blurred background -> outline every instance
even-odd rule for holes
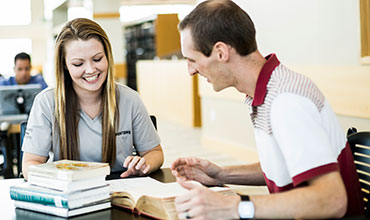
[[[201,1],[197,0],[32,0],[0,0],[0,73],[5,77],[13,76],[14,56],[20,52],[30,53],[32,60],[32,74],[42,74],[49,86],[54,86],[53,58],[54,40],[61,27],[69,20],[78,17],[85,17],[96,20],[106,31],[111,41],[115,65],[115,76],[116,80],[138,91],[150,113],[157,116],[159,131],[164,149],[167,154],[165,166],[169,165],[175,156],[192,155],[200,156],[215,155],[211,158],[226,164],[258,161],[253,131],[249,116],[247,106],[243,104],[245,96],[232,88],[216,93],[204,79],[188,75],[186,62],[181,58],[179,35],[176,25]],[[276,53],[281,62],[292,69],[308,76],[319,86],[337,114],[344,131],[351,127],[355,127],[359,130],[370,130],[370,0],[278,0],[234,0],[251,16],[257,31],[257,44],[262,54]]]

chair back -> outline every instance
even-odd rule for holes
[[[362,191],[364,195],[365,209],[365,213],[367,217],[370,217],[370,201],[369,203],[370,195],[370,132],[359,132],[354,128],[350,128],[347,133],[347,139],[353,153],[355,163],[360,181]]]
[[[156,116],[152,115],[150,115],[150,118],[156,130],[157,130],[157,123]]]
[[[17,165],[18,175],[21,176],[22,166],[22,161],[23,153],[22,149],[23,141],[25,134],[27,125],[27,121],[22,121],[20,125],[20,146],[16,149],[18,150],[17,155],[18,156],[17,161]]]
[[[157,130],[157,123],[156,116],[152,115],[150,115],[150,118],[156,130]],[[132,156],[136,156],[139,155],[139,154],[135,146],[132,146],[133,149]]]

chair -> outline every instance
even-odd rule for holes
[[[21,173],[22,169],[22,162],[23,152],[21,148],[22,148],[23,143],[23,139],[26,131],[27,121],[22,121],[20,125],[20,145],[18,149],[18,155],[17,153],[18,158],[17,163],[17,168],[19,177],[23,176],[22,175]]]
[[[157,123],[156,116],[152,115],[150,115],[150,118],[156,130],[157,130]]]
[[[156,116],[152,115],[150,115],[150,118],[156,130],[157,130],[157,123]],[[138,152],[136,148],[134,147],[136,146],[131,147],[133,148],[132,156],[134,156],[138,155]]]
[[[8,133],[9,124],[4,123],[0,122],[0,149],[0,156],[1,154],[3,158],[3,162],[4,163],[0,164],[0,175],[4,177],[5,179],[14,177],[13,168],[12,146],[9,138]]]
[[[347,133],[347,139],[353,153],[354,159],[361,185],[362,191],[364,195],[365,209],[365,213],[366,217],[370,217],[370,201],[369,203],[370,195],[370,132],[357,132],[357,128],[350,128]]]

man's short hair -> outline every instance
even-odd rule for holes
[[[206,56],[209,57],[212,51],[214,44],[220,41],[225,43],[235,48],[238,54],[244,56],[248,55],[256,50],[257,46],[255,38],[255,27],[249,15],[235,3],[229,0],[213,0],[209,1],[205,1],[201,3],[179,23],[179,31],[190,28],[195,48]]]
[[[14,60],[14,64],[16,64],[16,62],[18,59],[25,60],[29,60],[30,64],[31,63],[31,59],[30,55],[24,52],[20,52],[22,53],[18,53],[15,57]]]

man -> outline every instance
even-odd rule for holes
[[[0,81],[0,86],[3,85],[13,85],[32,84],[39,84],[41,85],[41,89],[46,89],[47,85],[42,76],[40,75],[31,76],[30,71],[31,73],[31,60],[30,56],[26,53],[22,52],[22,53],[17,54],[14,59],[14,67],[15,77],[10,77],[10,78],[6,80],[4,79]]]
[[[200,74],[210,82],[216,92],[228,87],[234,87],[240,92],[246,94],[246,101],[251,111],[250,115],[254,126],[257,148],[260,159],[259,163],[240,166],[220,167],[206,160],[195,158],[180,158],[173,162],[171,168],[179,183],[190,191],[186,195],[176,197],[175,205],[181,219],[213,219],[286,218],[339,218],[345,215],[359,215],[363,213],[362,197],[351,151],[334,113],[320,90],[307,78],[290,70],[282,65],[274,53],[264,58],[257,49],[254,24],[247,13],[230,0],[214,0],[200,3],[179,25],[181,36],[182,53],[187,61],[190,75]],[[267,185],[271,194],[254,196],[225,196],[212,191],[203,186],[196,186],[183,180],[195,180],[207,185],[232,184]]]

